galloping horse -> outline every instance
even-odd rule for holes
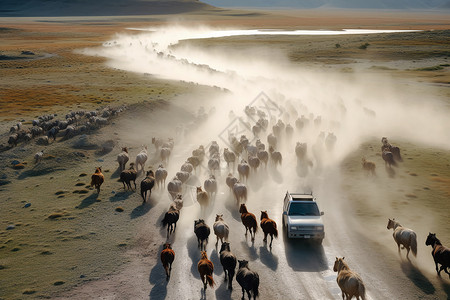
[[[347,300],[352,299],[354,295],[356,299],[360,299],[365,300],[365,287],[363,282],[360,276],[356,272],[352,271],[344,261],[344,257],[340,258],[336,257],[336,260],[334,264],[333,270],[338,273],[337,278],[337,282],[342,292],[342,300],[345,294]]]
[[[165,245],[164,243],[164,248],[161,252],[160,257],[164,268],[166,273],[166,280],[169,280],[172,266],[175,256],[175,252],[172,250],[171,245],[170,243],[166,243]]]
[[[197,237],[198,242],[198,246],[201,251],[206,250],[206,246],[208,242],[208,238],[210,234],[210,228],[205,222],[203,219],[199,219],[194,221],[194,231]]]
[[[204,290],[208,289],[207,288],[208,283],[212,289],[212,287],[213,287],[215,283],[214,284],[213,276],[214,266],[212,262],[208,259],[206,251],[202,251],[201,254],[201,258],[199,262],[198,263],[198,271],[200,274],[202,282],[204,286]]]
[[[226,242],[228,240],[229,230],[229,225],[225,222],[223,218],[223,214],[219,215],[216,215],[215,224],[214,222],[213,229],[216,236],[216,248],[218,244],[218,241],[220,238],[222,245],[225,239]]]
[[[398,251],[400,255],[400,244],[408,251],[406,256],[409,261],[409,256],[410,249],[415,257],[417,254],[417,240],[416,233],[412,230],[408,228],[405,228],[393,219],[389,219],[387,226],[387,229],[394,229],[393,237],[398,246]]]
[[[438,276],[440,276],[440,272],[443,270],[450,276],[450,274],[448,270],[450,267],[450,250],[449,248],[442,245],[440,241],[436,236],[436,234],[430,232],[425,243],[427,245],[431,245],[433,249],[432,251],[432,255],[434,259]],[[438,268],[438,264],[442,265],[441,266],[440,269]]]
[[[248,261],[244,260],[239,260],[239,267],[238,271],[236,275],[236,279],[242,289],[243,294],[242,299],[244,299],[245,291],[251,300],[251,294],[253,294],[253,298],[256,300],[259,294],[258,287],[259,289],[259,276],[256,272],[249,269],[248,265]]]
[[[275,235],[276,239],[278,236],[278,232],[276,222],[268,217],[268,215],[267,211],[261,211],[261,221],[260,225],[264,233],[264,237],[263,241],[267,243],[267,237],[270,233],[271,239],[271,241],[269,246],[271,249],[272,245],[273,238]]]
[[[252,241],[254,241],[256,232],[258,227],[257,226],[257,221],[255,216],[253,213],[249,213],[245,204],[241,204],[240,207],[239,211],[241,214],[241,220],[246,229],[245,235],[247,235],[247,231],[249,231],[252,239]],[[252,229],[253,231],[253,236],[252,233]]]
[[[179,218],[179,210],[177,209],[175,204],[172,204],[169,209],[168,212],[166,212],[163,220],[162,221],[163,226],[166,226],[167,224],[167,237],[174,232],[176,228],[176,224]]]
[[[141,195],[143,199],[143,203],[145,203],[147,198],[147,191],[149,194],[148,198],[152,197],[151,196],[151,191],[154,186],[155,181],[154,174],[152,170],[148,171],[147,170],[146,176],[141,182],[140,186],[141,190]]]
[[[228,279],[228,289],[232,290],[232,281],[235,273],[235,269],[237,264],[237,259],[235,255],[231,252],[229,242],[225,242],[221,244],[220,255],[220,261],[222,265],[224,271],[225,277],[225,282]],[[227,277],[228,274],[228,278]]]
[[[93,173],[91,177],[91,181],[90,185],[93,186],[95,186],[96,189],[98,194],[100,193],[100,187],[104,181],[104,176],[102,173],[101,167],[97,167],[94,174]]]

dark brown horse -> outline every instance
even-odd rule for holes
[[[174,232],[176,228],[176,224],[179,218],[179,210],[177,209],[175,204],[172,204],[169,209],[168,212],[166,212],[163,220],[162,221],[163,226],[166,226],[167,224],[167,237]]]
[[[198,263],[198,271],[200,274],[201,279],[204,286],[204,291],[205,289],[206,291],[208,283],[211,288],[213,287],[215,283],[213,277],[214,266],[212,262],[208,259],[206,251],[202,251],[201,254],[201,258]]]
[[[206,245],[208,244],[208,240],[210,233],[210,228],[205,222],[203,219],[199,219],[194,221],[194,231],[197,237],[198,243],[198,247],[199,247],[201,251],[206,250]]]
[[[154,186],[155,182],[154,174],[152,170],[151,170],[146,173],[146,177],[141,181],[141,186],[140,184],[141,190],[141,195],[143,199],[143,203],[145,203],[147,198],[147,191],[149,194],[148,198],[150,198],[151,194],[151,191]]]
[[[166,273],[166,280],[169,280],[172,266],[175,256],[175,252],[172,250],[171,245],[170,243],[165,243],[163,247],[164,247],[160,255],[161,260]]]
[[[235,255],[231,252],[230,248],[230,244],[229,242],[225,242],[221,244],[220,255],[220,261],[222,265],[224,272],[225,276],[225,280],[226,282],[228,278],[228,289],[232,290],[232,281],[235,273],[235,269],[237,264],[237,259]]]
[[[271,239],[271,241],[269,246],[271,249],[272,245],[273,238],[275,235],[276,239],[278,237],[278,233],[277,226],[276,222],[268,217],[268,215],[267,211],[261,211],[261,221],[260,225],[264,233],[264,242],[267,242],[267,237],[270,233]]]
[[[259,287],[259,276],[256,272],[249,269],[248,265],[248,261],[244,260],[239,260],[239,267],[238,271],[236,275],[236,279],[242,289],[243,294],[242,298],[243,300],[246,292],[250,300],[252,297],[252,293],[255,300],[259,293],[258,289]]]
[[[245,235],[247,235],[248,230],[249,231],[252,239],[252,241],[254,241],[256,232],[258,227],[257,226],[257,221],[255,216],[253,213],[249,213],[245,204],[241,204],[240,207],[239,211],[241,214],[241,220],[246,229]],[[253,236],[252,233],[252,229],[253,231]]]
[[[450,274],[448,270],[450,267],[450,249],[442,245],[439,239],[437,238],[435,233],[429,233],[429,234],[425,243],[427,246],[431,245],[433,249],[432,251],[432,255],[434,259],[437,273],[440,277],[440,273],[443,269],[450,277]],[[438,264],[442,265],[440,266],[442,267],[438,268]]]

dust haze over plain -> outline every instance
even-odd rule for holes
[[[277,169],[272,167],[261,171],[249,179],[249,205],[255,210],[269,210],[273,218],[281,225],[281,197],[286,190],[299,192],[312,190],[319,200],[321,207],[331,213],[326,214],[330,244],[323,247],[329,262],[338,253],[343,253],[332,234],[342,236],[348,232],[337,220],[344,212],[339,206],[341,192],[339,170],[341,162],[364,142],[378,140],[384,135],[394,142],[398,140],[437,148],[450,149],[448,111],[431,86],[424,85],[416,86],[416,82],[400,82],[383,73],[379,74],[355,67],[353,71],[344,73],[332,68],[306,66],[290,62],[285,53],[268,44],[262,47],[237,46],[232,42],[207,46],[196,39],[226,36],[226,29],[218,34],[218,29],[204,26],[189,27],[174,25],[150,28],[129,34],[120,34],[100,47],[80,50],[85,54],[105,57],[110,67],[155,77],[197,85],[217,87],[215,92],[202,96],[181,95],[169,110],[152,116],[152,120],[141,118],[129,120],[134,130],[124,130],[120,135],[138,145],[155,135],[166,138],[176,136],[175,150],[168,165],[169,181],[193,150],[203,144],[207,152],[210,141],[216,140],[222,149],[227,146],[227,131],[237,128],[254,143],[253,133],[241,121],[253,124],[255,120],[244,113],[245,106],[252,105],[264,111],[270,121],[269,129],[259,137],[267,146],[267,136],[278,118],[293,126],[295,131],[291,141],[284,135],[280,137],[278,149],[283,153],[283,165]],[[179,222],[179,229],[174,247],[180,245],[181,257],[190,257],[193,267],[197,260],[197,251],[192,229],[192,216],[200,217],[200,209],[193,204],[196,194],[188,189],[183,195],[186,204]],[[239,219],[232,197],[223,182],[229,170],[223,163],[221,173],[217,176],[219,193],[206,218],[207,223],[212,224],[215,213],[225,213],[225,219],[231,220],[231,228],[237,231]],[[279,243],[275,243],[276,261],[271,261],[272,271],[264,268],[264,272],[292,272],[292,264],[299,265],[298,261],[309,257],[310,253],[294,256]],[[322,276],[334,286],[335,276],[322,260],[313,260],[307,271],[322,271],[312,277],[296,272],[304,280],[311,280],[310,289],[316,286],[316,276]],[[201,126],[190,126],[189,120],[178,109],[180,105],[194,115],[203,109],[210,116]],[[169,297],[197,294],[191,279],[176,290],[167,290]],[[307,159],[310,163],[301,163],[295,158],[295,142],[308,143]],[[189,183],[192,189],[200,185],[210,174],[204,167]],[[395,292],[372,287],[372,298],[391,297]],[[265,293],[274,297],[284,296],[290,292],[281,285]],[[240,253],[250,251],[237,235],[230,239]],[[177,273],[178,278],[191,278],[192,269],[182,268]],[[384,199],[382,191],[367,202],[379,206]],[[309,121],[300,131],[295,125],[297,118]],[[383,243],[391,235],[385,231],[386,235],[370,237]],[[156,197],[167,198],[167,190],[163,188],[155,193]],[[185,136],[175,135],[177,125],[187,130]],[[326,142],[332,133],[337,141],[331,146]],[[431,216],[422,218],[422,226],[430,223]],[[392,209],[387,206],[381,210],[387,215],[392,214]],[[320,299],[324,285],[316,287]],[[162,291],[155,285],[154,293]],[[338,291],[331,289],[331,293],[337,295]],[[355,218],[346,215],[347,221]],[[278,195],[276,201],[270,195]],[[158,160],[156,152],[153,159]],[[354,251],[346,248],[344,252]]]

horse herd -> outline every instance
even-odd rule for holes
[[[167,240],[175,231],[183,205],[182,195],[188,181],[208,155],[207,168],[210,174],[205,180],[203,186],[196,186],[196,200],[201,209],[200,216],[206,216],[208,208],[215,199],[218,188],[216,177],[221,172],[221,158],[225,160],[229,173],[225,180],[230,192],[234,197],[241,216],[241,221],[245,228],[245,236],[249,233],[253,242],[258,228],[256,216],[247,209],[246,202],[248,195],[249,176],[256,174],[262,165],[266,168],[269,163],[273,169],[282,164],[283,158],[282,153],[276,149],[283,131],[285,137],[289,136],[292,126],[287,126],[280,120],[273,126],[272,131],[267,137],[268,152],[265,145],[257,136],[267,128],[268,123],[262,114],[252,129],[257,142],[253,145],[244,134],[239,139],[230,133],[228,140],[229,147],[224,148],[222,156],[217,141],[212,141],[208,149],[200,146],[192,151],[192,155],[187,158],[173,178],[166,184],[168,173],[164,166],[168,164],[174,147],[174,140],[153,138],[152,143],[161,162],[156,170],[145,171],[145,164],[148,158],[148,150],[145,145],[127,170],[126,165],[129,160],[128,150],[125,146],[117,157],[120,171],[120,179],[125,189],[136,189],[136,177],[141,172],[146,174],[140,184],[141,196],[145,203],[150,196],[155,184],[158,189],[166,186],[172,202],[162,220],[162,225],[167,227],[167,239],[160,254],[160,258],[166,274],[166,280],[170,279],[172,264],[175,259],[175,251]],[[258,297],[259,274],[249,268],[248,260],[238,260],[231,250],[229,241],[230,227],[225,221],[223,215],[217,213],[213,227],[213,231],[216,236],[216,248],[221,240],[220,261],[230,290],[234,276],[241,287],[243,298],[247,292],[249,299]],[[197,267],[203,286],[203,291],[215,285],[213,275],[214,265],[206,253],[206,248],[211,231],[209,226],[202,217],[194,221],[194,233],[197,239],[200,256]],[[365,299],[365,288],[361,278],[357,273],[351,270],[343,258],[336,258],[333,270],[338,273],[337,282],[342,292],[342,298],[350,299],[353,297]],[[412,230],[403,227],[394,220],[389,220],[387,228],[394,230],[393,237],[398,246],[399,254],[401,247],[407,250],[407,259],[410,251],[415,255],[417,254],[417,244],[416,235]],[[434,234],[430,233],[426,241],[426,245],[431,245],[433,249],[432,254],[435,261],[438,276],[443,269],[447,274],[450,267],[450,249],[443,246]],[[278,237],[277,223],[269,217],[267,211],[261,211],[259,227],[263,230],[265,244],[270,234],[271,240],[269,245],[271,249],[274,236]],[[382,142],[382,156],[387,167],[395,166],[397,161],[401,161],[400,148],[391,145],[384,136]],[[295,154],[298,160],[308,165],[312,165],[312,161],[307,158],[307,144],[298,142],[295,147]],[[96,187],[98,194],[104,179],[101,168],[97,168],[92,177],[91,185]],[[375,163],[363,159],[362,164],[364,169],[375,175]],[[332,149],[336,141],[336,137],[330,133],[325,140],[327,149]],[[301,127],[301,122],[296,122],[297,128]],[[233,175],[236,170],[239,178]]]

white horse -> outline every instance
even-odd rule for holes
[[[117,156],[117,160],[119,164],[120,171],[121,171],[125,170],[126,164],[129,160],[128,150],[127,147],[123,147],[122,150],[122,152]]]
[[[168,187],[168,191],[171,196],[172,200],[176,198],[176,196],[182,192],[182,182],[176,177],[174,177],[168,184],[167,189]]]
[[[402,248],[406,248],[407,252],[406,258],[409,260],[408,256],[411,249],[414,256],[417,256],[417,238],[416,234],[413,230],[404,227],[397,222],[393,219],[389,219],[387,226],[387,229],[394,229],[393,237],[398,246],[398,252],[400,255],[400,247],[402,244]]]
[[[344,257],[340,258],[336,257],[336,260],[334,264],[333,270],[338,273],[337,278],[337,282],[342,292],[342,300],[345,294],[347,300],[352,299],[354,295],[356,299],[360,299],[365,300],[365,286],[359,274],[351,270],[350,269],[344,260]]]
[[[216,215],[215,224],[214,222],[213,229],[217,239],[216,242],[216,247],[217,247],[219,239],[221,240],[221,243],[228,240],[229,230],[229,226],[223,219],[223,214],[219,215]]]
[[[158,168],[155,172],[155,181],[156,181],[158,188],[161,184],[161,186],[165,186],[166,179],[168,174],[167,170],[164,168],[162,164],[160,164]]]
[[[241,200],[244,200],[244,203],[247,199],[247,188],[245,184],[241,183],[238,181],[233,187],[233,192],[235,196],[238,206]]]
[[[240,176],[241,181],[242,179],[246,181],[248,178],[250,170],[250,167],[246,160],[242,159],[240,164],[238,164],[238,172]]]
[[[142,170],[144,173],[144,167],[148,157],[147,152],[147,146],[143,146],[143,148],[139,154],[136,157],[135,166],[136,164],[136,172],[139,173],[139,167],[140,165]]]
[[[226,183],[230,190],[231,191],[234,185],[234,184],[238,182],[238,179],[235,177],[230,173],[229,173],[226,179]]]

